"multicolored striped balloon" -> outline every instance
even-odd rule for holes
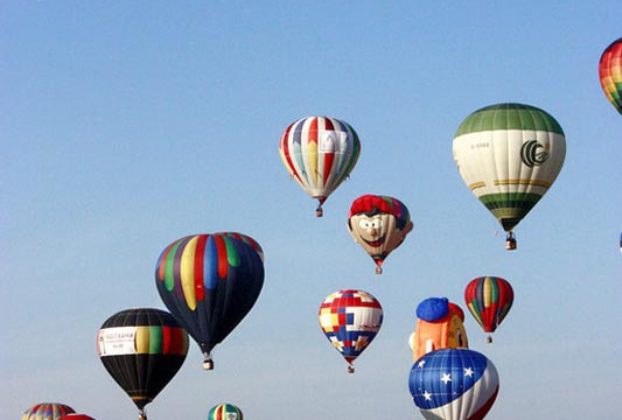
[[[204,369],[212,369],[214,365],[209,352],[219,343],[238,325],[251,309],[257,300],[263,285],[264,277],[263,252],[259,244],[249,236],[233,232],[192,235],[177,240],[167,246],[158,259],[155,272],[156,285],[161,298],[168,309],[199,345],[204,355]]]
[[[619,38],[607,47],[602,54],[599,63],[599,77],[602,88],[608,100],[621,115],[622,113],[622,38]]]
[[[482,420],[493,406],[499,390],[499,376],[493,363],[484,355],[475,351],[466,349],[443,349],[427,353],[417,360],[412,367],[409,378],[409,388],[415,404],[420,410],[422,415],[428,420]]]
[[[381,196],[370,194],[366,194],[355,199],[351,206],[348,217],[348,229],[353,238],[370,256],[376,264],[376,273],[381,275],[383,262],[391,252],[401,245],[407,234],[414,228],[411,220],[409,211],[403,203],[397,199],[389,196]]]
[[[176,321],[171,314],[158,309],[148,308],[136,308],[118,312],[106,320],[98,332],[97,341],[97,349],[99,357],[107,371],[138,407],[141,418],[146,418],[144,407],[152,401],[169,382],[177,372],[185,360],[189,342],[187,333]]]
[[[74,409],[65,404],[57,403],[51,403],[44,402],[35,405],[26,410],[23,415],[21,420],[59,420],[64,415],[72,413],[75,413]]]
[[[211,409],[208,414],[208,420],[243,420],[243,414],[241,410],[237,406],[230,404],[225,403],[216,406]]]
[[[331,294],[324,300],[319,309],[319,320],[321,328],[329,341],[342,355],[348,364],[348,372],[354,373],[353,362],[371,343],[380,329],[383,319],[383,311],[379,301],[366,291],[349,289],[339,291]]]
[[[473,279],[466,287],[464,294],[466,304],[469,310],[475,319],[485,332],[491,333],[496,330],[508,313],[513,303],[514,295],[513,289],[508,281],[500,277],[486,276]]]
[[[509,236],[505,248],[512,249],[516,248],[512,230],[530,211],[549,189],[557,177],[562,168],[566,152],[566,143],[564,133],[560,125],[550,114],[536,107],[513,103],[503,103],[482,108],[468,116],[458,128],[453,141],[453,155],[460,174],[466,185],[497,219]]]
[[[297,120],[288,126],[282,135],[280,140],[279,153],[282,161],[291,176],[307,194],[320,202],[315,212],[318,217],[322,217],[322,205],[331,193],[347,178],[357,162],[361,148],[358,136],[352,127],[344,121],[329,117],[319,116],[312,116]]]

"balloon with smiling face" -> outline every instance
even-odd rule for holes
[[[387,256],[403,242],[406,236],[414,227],[408,210],[402,202],[392,197],[367,194],[354,199],[349,212],[348,221],[348,229],[353,238],[370,256],[375,261],[377,274],[382,274],[382,265]]]

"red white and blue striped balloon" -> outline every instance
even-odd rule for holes
[[[416,361],[411,370],[409,380],[409,387],[415,404],[426,419],[443,420],[482,420],[493,405],[499,390],[499,380],[497,370],[490,360],[480,353],[466,349],[443,349],[426,354]]]
[[[62,416],[76,412],[72,408],[64,404],[44,402],[34,405],[25,411],[22,416],[22,420],[59,420]]]
[[[319,205],[316,211],[318,217],[322,215],[321,206],[328,197],[349,175],[358,160],[361,148],[358,136],[354,129],[346,122],[335,118],[320,116],[312,116],[297,120],[287,127],[281,137],[279,149],[281,160],[291,176],[307,194],[319,201]]]

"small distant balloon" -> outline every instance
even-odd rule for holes
[[[319,204],[316,210],[316,216],[321,217],[323,213],[322,206],[331,193],[347,178],[357,162],[361,148],[359,137],[353,128],[345,121],[330,117],[320,116],[310,116],[298,120],[289,125],[282,135],[280,141],[279,152],[282,162],[290,175],[308,195],[317,200]]]
[[[415,405],[419,408],[422,415],[429,420],[482,420],[492,407],[498,394],[499,386],[499,379],[497,371],[493,363],[482,354],[472,350],[464,349],[442,349],[424,355],[413,364],[409,378],[409,388]]]
[[[225,403],[216,406],[211,409],[208,414],[208,420],[243,420],[243,414],[241,410],[236,406],[232,404]]]
[[[376,273],[381,275],[383,262],[391,252],[401,245],[407,234],[414,228],[409,212],[405,205],[397,199],[389,196],[382,196],[367,194],[356,198],[351,205],[348,217],[348,229],[353,238],[370,256],[376,264]]]
[[[503,278],[491,276],[484,276],[473,279],[466,287],[464,294],[465,302],[471,314],[484,331],[490,333],[494,332],[504,319],[510,310],[512,306],[514,298],[514,293],[511,284]],[[490,335],[487,340],[491,343],[492,339]]]
[[[23,414],[21,420],[59,420],[63,416],[67,414],[75,413],[74,409],[67,405],[59,403],[53,403],[44,402],[35,405],[26,410]]]
[[[608,100],[619,113],[622,114],[622,38],[619,38],[610,44],[602,53],[599,63],[599,77],[601,86]]]
[[[371,343],[380,329],[383,319],[383,311],[379,301],[373,296],[367,292],[360,290],[347,289],[330,294],[321,304],[319,312],[319,320],[322,330],[329,341],[348,363],[348,373],[354,373],[353,362]]]

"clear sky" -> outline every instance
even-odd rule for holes
[[[95,339],[99,327],[111,315],[128,307],[163,307],[152,277],[157,256],[168,243],[187,234],[233,230],[251,235],[263,246],[266,257],[265,286],[253,311],[215,351],[216,371],[203,372],[200,352],[194,343],[180,372],[147,409],[150,419],[205,419],[210,407],[225,400],[239,405],[249,419],[421,419],[406,385],[412,357],[406,341],[414,326],[416,304],[429,296],[445,296],[463,306],[463,287],[476,275],[499,275],[512,282],[517,299],[491,346],[469,313],[466,322],[471,348],[485,353],[499,370],[501,389],[490,419],[617,419],[622,375],[619,347],[622,256],[618,250],[621,221],[622,118],[606,100],[598,81],[598,60],[603,49],[621,35],[621,1],[574,2],[533,0],[516,2],[364,1],[230,1],[132,1],[3,1],[0,5],[0,306],[4,326],[0,333],[0,419],[19,419],[23,411],[39,401],[61,401],[100,420],[134,419],[137,409],[106,372],[96,354]],[[461,181],[451,155],[452,137],[461,121],[477,108],[501,102],[521,102],[545,109],[559,121],[566,134],[568,152],[564,168],[552,189],[517,228],[518,252],[504,252],[502,230]],[[350,178],[326,201],[324,219],[314,218],[315,203],[289,178],[277,154],[279,136],[290,122],[306,115],[328,115],[347,120],[359,133],[363,152]],[[375,341],[357,361],[357,374],[347,375],[344,362],[321,333],[316,313],[325,296],[341,288],[359,288],[375,294],[385,309],[385,322]],[[416,227],[404,244],[387,259],[383,276],[375,276],[372,260],[351,240],[345,226],[350,201],[366,192],[399,197],[409,208]]]

